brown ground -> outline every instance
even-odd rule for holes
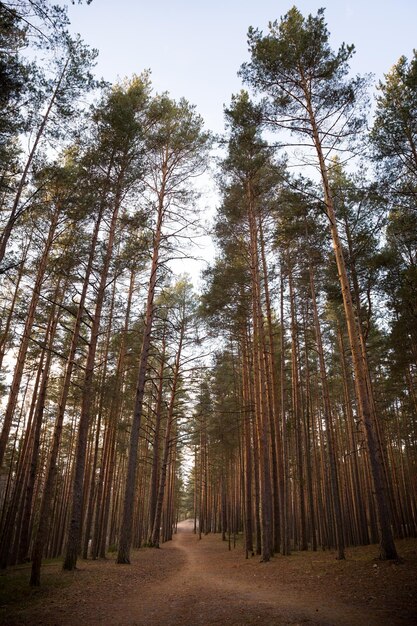
[[[27,592],[28,568],[16,570],[0,577],[0,584],[9,585],[9,598],[1,598],[0,624],[11,626],[25,625],[62,626],[228,626],[251,625],[274,626],[282,625],[409,626],[417,623],[417,540],[409,540],[397,543],[405,562],[395,564],[373,560],[377,553],[376,546],[348,550],[346,562],[337,561],[331,552],[295,553],[290,557],[278,556],[268,563],[259,564],[259,557],[245,560],[240,547],[230,551],[217,535],[204,536],[201,541],[193,534],[191,522],[183,522],[173,541],[163,545],[161,550],[142,549],[136,552],[130,566],[115,565],[114,560],[100,561],[81,561],[78,570],[71,573],[61,572],[59,563],[44,567],[43,588]]]

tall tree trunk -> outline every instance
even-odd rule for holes
[[[56,312],[60,290],[63,297],[65,291],[66,285],[61,289],[59,278],[53,299],[53,305],[50,313],[50,317],[45,339],[45,345],[46,359],[44,363],[39,395],[34,418],[35,428],[29,477],[25,495],[25,507],[23,513],[19,549],[19,562],[21,563],[25,561],[28,555],[31,535],[30,528],[33,517],[33,504],[35,483],[39,469],[39,458],[40,436],[46,400],[47,388],[51,368],[53,351],[53,345],[60,315],[60,311]]]
[[[100,469],[92,544],[92,558],[105,557],[105,551],[107,532],[107,524],[110,505],[110,497],[112,480],[114,469],[114,461],[116,430],[117,420],[121,403],[121,392],[123,381],[127,348],[127,338],[135,280],[135,268],[131,269],[124,324],[118,355],[116,368],[114,392],[112,396],[107,428],[105,434],[103,446],[102,463]]]
[[[18,540],[15,536],[20,534],[20,524],[23,513],[25,499],[24,497],[29,478],[31,455],[35,433],[36,424],[35,421],[36,410],[38,403],[38,394],[41,381],[43,364],[46,351],[42,351],[39,360],[35,379],[27,422],[20,453],[16,465],[16,476],[14,482],[12,494],[10,502],[5,501],[3,510],[0,543],[0,568],[5,568],[10,564],[15,564],[14,556],[12,553],[13,539]],[[30,381],[30,377],[25,389],[24,400],[27,393]],[[24,405],[22,402],[22,407],[19,418],[19,424],[23,411]],[[12,466],[10,469],[10,481],[12,476]]]
[[[265,297],[265,305],[267,317],[268,335],[267,369],[269,381],[268,388],[270,394],[270,424],[271,440],[272,462],[272,473],[274,492],[273,508],[274,528],[274,551],[280,551],[282,527],[281,529],[282,519],[281,512],[284,475],[282,452],[282,445],[279,418],[279,406],[277,392],[278,388],[276,372],[275,355],[275,345],[273,331],[271,304],[268,280],[267,266],[265,250],[265,244],[263,232],[262,219],[259,219],[259,235]]]
[[[29,240],[23,251],[22,258],[19,264],[19,268],[14,287],[14,291],[12,299],[4,328],[1,329],[0,340],[0,372],[3,372],[3,361],[7,348],[10,329],[14,316],[15,307],[17,302],[21,280],[23,276],[26,261],[32,237],[32,232]]]
[[[130,440],[127,472],[125,489],[123,501],[123,508],[117,562],[121,564],[130,564],[130,551],[132,540],[133,505],[136,482],[137,457],[142,414],[142,409],[145,387],[147,366],[150,347],[154,316],[154,301],[159,265],[159,258],[164,210],[165,190],[164,183],[159,195],[158,215],[154,239],[153,252],[146,307],[144,328],[136,389],[135,402]]]
[[[313,139],[318,158],[324,193],[324,199],[328,216],[341,289],[355,376],[355,385],[361,417],[365,428],[377,508],[380,537],[380,558],[385,559],[396,559],[398,556],[394,541],[391,525],[389,502],[389,498],[382,459],[372,413],[373,400],[371,390],[367,384],[367,370],[366,355],[362,351],[360,340],[360,330],[355,315],[346,267],[336,219],[333,198],[331,193],[323,150],[311,101],[309,92],[305,91],[307,110],[311,124]]]
[[[329,461],[330,478],[335,519],[336,539],[338,554],[337,558],[341,560],[345,559],[344,548],[344,526],[342,513],[336,455],[334,445],[333,419],[330,400],[324,356],[321,332],[320,322],[318,314],[315,287],[312,267],[310,262],[309,269],[309,273],[315,335],[318,353],[325,423],[326,427],[327,444]]]
[[[101,431],[101,423],[104,410],[105,399],[103,391],[107,374],[107,367],[109,356],[110,343],[113,327],[113,318],[115,305],[116,287],[116,280],[114,280],[113,285],[107,330],[105,345],[103,351],[103,356],[101,360],[103,364],[100,387],[101,391],[97,419],[96,434],[90,480],[87,512],[85,522],[85,530],[82,551],[82,558],[87,560],[94,510],[94,504],[97,495],[96,475],[99,453],[99,443]],[[98,499],[95,506],[98,508]]]
[[[306,446],[306,469],[307,491],[310,519],[311,541],[313,551],[317,550],[316,515],[314,504],[313,485],[313,470],[311,456],[311,421],[312,411],[311,384],[309,352],[307,332],[307,316],[308,310],[304,311],[304,342],[305,364],[305,404],[304,435]]]
[[[175,419],[174,415],[176,395],[180,371],[181,356],[185,330],[185,319],[183,318],[181,325],[179,341],[174,368],[170,401],[168,410],[167,421],[162,459],[158,495],[156,506],[155,516],[152,533],[152,545],[159,548],[161,519],[162,507],[165,493],[165,489],[168,461],[171,442],[171,434]]]
[[[251,418],[250,405],[250,379],[248,371],[246,333],[244,333],[242,340],[242,395],[244,414],[243,413],[244,433],[244,495],[245,517],[245,545],[246,559],[249,555],[254,556],[253,535],[253,525],[252,521],[253,509],[252,486],[252,466],[253,462],[252,447],[252,441],[250,423]]]
[[[282,429],[281,433],[282,441],[282,448],[283,470],[284,474],[282,488],[281,527],[282,527],[281,538],[281,551],[284,556],[290,555],[289,524],[289,491],[288,468],[288,442],[286,416],[286,395],[285,372],[285,337],[284,314],[284,285],[283,268],[281,263],[280,294],[280,315],[281,337],[280,374],[280,385],[281,415]]]
[[[299,508],[300,537],[299,550],[308,550],[306,525],[305,498],[305,490],[303,466],[302,458],[303,454],[303,433],[301,427],[300,385],[299,380],[298,353],[297,330],[297,324],[295,306],[295,298],[293,284],[292,269],[290,266],[289,275],[290,305],[291,309],[291,353],[292,357],[291,361],[292,365],[292,402],[295,432],[296,461],[299,491],[299,500],[298,504]]]
[[[115,198],[105,255],[96,297],[96,302],[87,357],[83,386],[81,412],[79,422],[74,475],[70,523],[65,557],[63,569],[71,571],[76,567],[77,557],[81,547],[81,542],[83,511],[84,479],[87,442],[94,396],[94,373],[96,352],[100,330],[101,318],[105,292],[107,286],[110,263],[112,256],[117,223],[121,200],[123,180],[124,176],[122,172],[117,183]]]
[[[149,528],[150,532],[148,544],[152,545],[153,541],[153,531],[155,523],[159,486],[159,459],[160,437],[162,414],[162,406],[164,383],[164,375],[166,352],[166,328],[164,323],[162,342],[162,346],[158,385],[155,409],[155,423],[153,443],[152,464],[150,486],[149,513]]]
[[[262,561],[266,562],[270,560],[272,552],[272,483],[271,478],[269,422],[266,403],[265,392],[266,387],[265,370],[263,357],[264,351],[264,324],[261,303],[261,288],[259,270],[258,236],[255,212],[255,202],[251,183],[248,179],[247,184],[248,219],[250,238],[249,250],[250,259],[253,330],[254,369],[254,389],[255,411],[259,449],[260,473],[261,519]]]
[[[76,350],[78,345],[81,325],[84,314],[85,304],[98,238],[104,207],[102,203],[97,216],[91,242],[89,255],[76,317],[72,334],[69,352],[62,385],[61,393],[58,405],[58,411],[55,423],[44,488],[40,511],[39,522],[32,553],[32,564],[30,586],[39,586],[41,566],[43,554],[47,540],[49,530],[54,488],[58,469],[57,464],[63,424],[73,370],[75,363]]]
[[[346,418],[350,450],[350,459],[352,475],[353,488],[353,492],[359,532],[359,541],[364,545],[369,544],[368,522],[366,516],[366,507],[363,501],[363,492],[360,480],[360,473],[358,461],[358,447],[357,438],[355,435],[355,426],[351,403],[351,394],[349,388],[348,373],[347,373],[345,349],[342,333],[342,328],[338,322],[337,327],[338,342],[340,354],[340,360],[342,371],[342,379],[346,413]]]

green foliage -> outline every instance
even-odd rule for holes
[[[319,107],[320,112],[316,120],[321,137],[325,144],[336,148],[339,141],[354,137],[363,124],[363,118],[359,113],[359,101],[363,101],[366,80],[359,77],[351,79],[347,77],[349,67],[348,63],[354,52],[354,46],[342,44],[336,53],[329,47],[329,34],[324,18],[324,9],[319,9],[317,15],[304,18],[297,8],[293,7],[281,20],[270,23],[268,32],[265,36],[262,31],[250,27],[248,35],[251,61],[242,66],[240,73],[244,81],[257,91],[268,96],[264,103],[263,119],[266,124],[279,126],[314,139],[311,124],[311,108]]]
[[[375,151],[374,155],[379,160],[385,160],[387,165],[385,171],[393,181],[400,176],[403,183],[411,184],[415,190],[417,173],[417,51],[414,51],[413,58],[409,61],[403,55],[385,76],[385,82],[380,82],[378,87],[379,91],[376,101],[376,112],[371,137]]]
[[[151,85],[149,76],[146,72],[139,76],[134,75],[130,80],[125,79],[122,83],[115,84],[107,89],[99,105],[94,108],[92,114],[92,119],[95,123],[97,136],[102,151],[107,154],[107,158],[112,157],[117,162],[118,155],[122,155],[133,162],[137,166],[138,153],[141,154],[143,150],[142,142],[144,137],[151,91]]]
[[[28,68],[21,58],[20,51],[25,44],[26,36],[26,30],[20,22],[16,14],[8,9],[2,2],[0,8],[0,109],[2,113],[0,120],[0,163],[4,164],[8,161],[11,155],[13,139],[21,127],[23,121],[19,109],[19,103],[25,90],[25,84]]]

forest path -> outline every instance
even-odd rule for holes
[[[240,626],[256,624],[266,626],[326,625],[343,626],[381,626],[381,617],[377,620],[375,613],[356,609],[331,598],[324,598],[307,590],[301,593],[275,578],[263,575],[270,564],[259,564],[257,559],[245,560],[242,556],[238,565],[235,551],[228,551],[224,543],[220,542],[218,536],[206,536],[200,541],[192,531],[192,522],[188,521],[180,524],[173,541],[163,545],[163,551],[180,551],[179,568],[164,581],[152,580],[132,594],[124,597],[123,608],[115,613],[107,611],[105,624],[111,626]]]
[[[0,606],[0,624],[6,626],[294,626],[410,626],[417,623],[417,542],[412,540],[400,542],[400,551],[405,557],[401,564],[375,561],[376,545],[349,550],[347,561],[336,561],[332,552],[295,552],[289,557],[276,556],[268,563],[259,563],[259,557],[245,559],[241,545],[229,551],[227,543],[221,541],[218,534],[203,536],[201,541],[193,532],[193,521],[179,523],[178,533],[158,550],[146,548],[132,551],[132,565],[117,565],[114,558],[81,561],[74,572],[63,572],[61,562],[55,561],[44,566],[41,587],[31,591],[27,585],[31,566],[24,566],[8,573],[7,577],[16,580],[16,591],[22,583],[27,592]]]

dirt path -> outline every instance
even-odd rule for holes
[[[236,564],[235,554],[226,552],[218,537],[206,537],[201,542],[192,532],[191,524],[186,522],[181,524],[173,541],[164,545],[164,551],[180,550],[184,556],[182,568],[161,583],[147,584],[136,593],[124,599],[123,610],[112,615],[108,613],[104,622],[100,620],[96,623],[112,626],[203,626],[220,625],[235,626],[257,624],[268,626],[308,624],[352,626],[356,625],[381,626],[381,619],[366,611],[359,611],[334,601],[330,598],[323,599],[306,591],[300,598],[299,593],[277,583],[271,587],[270,582],[263,578],[262,568],[268,568],[269,564],[257,565],[252,581],[246,580],[248,573],[243,562],[241,569]]]
[[[240,548],[229,551],[218,535],[205,535],[201,541],[193,533],[192,521],[180,523],[172,542],[165,543],[160,550],[142,549],[133,553],[132,566],[119,566],[113,559],[81,561],[76,572],[62,572],[60,562],[46,566],[41,588],[19,602],[0,607],[0,624],[10,626],[246,626],[254,625],[271,626],[321,625],[325,626],[410,626],[417,623],[417,558],[417,544],[410,544],[404,565],[373,562],[371,555],[376,547],[359,548],[344,562],[336,561],[330,553],[295,553],[290,557],[276,557],[270,563],[260,564],[257,557],[245,559]],[[14,574],[26,577],[30,571],[19,570]]]

